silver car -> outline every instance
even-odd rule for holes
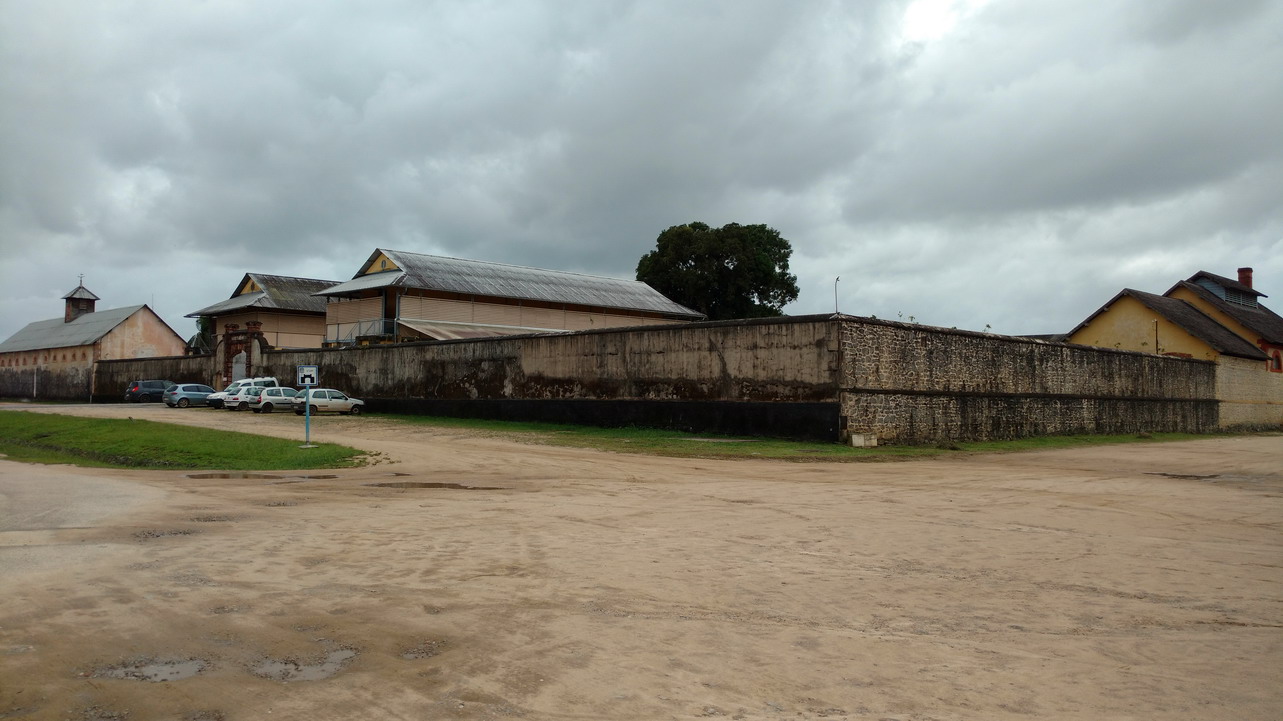
[[[344,415],[358,415],[364,411],[364,401],[352,398],[337,390],[320,388],[301,391],[293,398],[293,410],[298,415],[303,415],[310,405],[310,414],[316,414],[322,412],[337,412]]]

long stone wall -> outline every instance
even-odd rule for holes
[[[340,388],[369,402],[370,410],[614,425],[639,425],[837,441],[853,433],[875,434],[884,442],[906,443],[1011,438],[1043,434],[1154,431],[1210,431],[1218,429],[1217,366],[1208,362],[843,316],[803,317],[610,329],[573,333],[331,349],[267,351],[255,357],[254,375],[273,375],[292,386],[297,365],[319,365],[321,385]],[[210,383],[223,369],[213,356],[117,361],[98,364],[95,383],[103,400],[117,400],[126,382],[141,377]]]
[[[837,439],[839,431],[836,377],[839,357],[826,321],[813,317],[610,329],[576,333],[320,350],[266,352],[261,360],[264,373],[292,378],[297,364],[319,365],[322,384],[350,390],[376,410],[591,423],[601,425],[645,425],[734,433],[752,433],[814,439]]]
[[[847,318],[841,324],[843,367],[841,380],[842,410],[846,433],[874,433],[884,442],[925,443],[938,441],[1005,439],[1049,434],[1167,431],[1207,432],[1217,430],[1216,365],[1209,362],[866,319]]]

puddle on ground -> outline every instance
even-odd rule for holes
[[[1202,475],[1194,474],[1185,474],[1161,472],[1147,472],[1146,475],[1156,475],[1174,479],[1187,480],[1208,480],[1218,478],[1219,474]]]
[[[278,479],[282,477],[268,474],[249,472],[212,472],[210,473],[199,473],[187,474],[186,477],[194,479]]]
[[[363,485],[373,487],[407,489],[416,488],[456,489],[463,490],[506,490],[505,488],[497,487],[470,486],[454,483],[426,482],[411,482],[404,481],[400,482],[388,482],[365,484]]]
[[[341,670],[345,663],[358,655],[358,651],[351,649],[338,649],[327,654],[324,661],[318,664],[309,665],[288,659],[280,660],[268,659],[252,667],[251,672],[260,677],[286,682],[323,680],[336,674]]]
[[[395,477],[403,477],[410,476],[410,473],[402,472],[393,472],[388,475]]]
[[[170,661],[154,660],[143,660],[98,670],[93,673],[93,677],[154,682],[167,682],[189,678],[198,674],[207,667],[207,663],[200,659],[187,659]]]
[[[335,474],[325,474],[323,475],[308,475],[298,476],[298,478],[311,480],[314,479],[334,479],[340,477]]]

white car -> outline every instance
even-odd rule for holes
[[[310,414],[314,415],[320,412],[337,412],[344,415],[358,415],[364,411],[364,401],[352,398],[337,390],[320,388],[300,391],[293,399],[293,408],[296,415],[303,415],[306,410],[306,406],[310,406]]]
[[[228,397],[242,388],[250,386],[280,386],[275,377],[258,377],[256,378],[247,378],[234,381],[221,391],[209,395],[206,400],[207,405],[214,408],[223,408]]]
[[[224,401],[224,406],[227,410],[234,411],[248,410],[250,401],[258,398],[259,394],[264,390],[264,386],[243,386],[228,395]]]
[[[256,413],[270,413],[277,408],[287,409],[291,407],[294,396],[299,392],[294,389],[286,387],[263,387],[258,395],[249,400],[248,407]]]

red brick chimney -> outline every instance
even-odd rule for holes
[[[1253,269],[1250,267],[1242,267],[1237,269],[1239,282],[1249,288],[1252,288],[1253,276]]]

